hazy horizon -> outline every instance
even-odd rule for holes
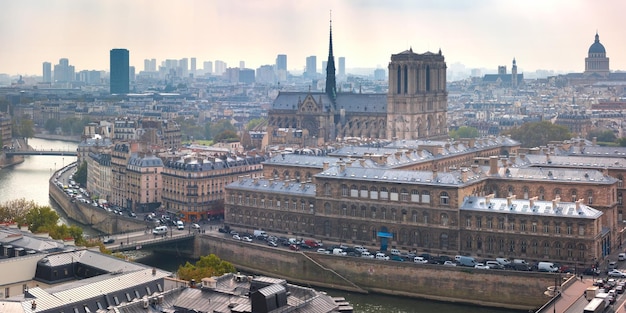
[[[114,48],[127,48],[130,52],[130,64],[142,72],[144,59],[157,59],[157,66],[165,59],[197,58],[197,69],[202,69],[204,61],[223,60],[231,67],[239,67],[239,61],[245,61],[246,67],[255,69],[263,65],[274,64],[277,54],[288,55],[288,69],[304,69],[306,56],[317,55],[318,70],[328,54],[329,13],[332,9],[334,56],[346,58],[346,68],[386,68],[391,55],[411,48],[418,53],[442,51],[448,64],[460,63],[469,68],[497,69],[497,65],[506,65],[509,70],[514,57],[521,71],[549,70],[559,72],[584,72],[584,59],[597,31],[610,59],[610,70],[626,70],[626,38],[620,24],[622,12],[626,11],[626,1],[610,0],[604,2],[544,0],[517,2],[489,0],[464,1],[460,0],[392,0],[388,1],[362,0],[355,1],[309,0],[296,1],[286,0],[253,1],[235,0],[182,0],[174,2],[161,0],[105,1],[59,0],[55,1],[37,0],[14,1],[0,0],[0,37],[5,45],[0,52],[0,72],[12,75],[41,75],[43,62],[57,64],[60,58],[67,58],[77,70],[109,70],[109,51]]]

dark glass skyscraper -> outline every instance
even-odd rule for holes
[[[126,49],[112,49],[110,52],[110,94],[125,94],[129,93],[130,78],[129,69],[129,51]]]

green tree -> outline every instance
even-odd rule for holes
[[[253,119],[248,122],[245,129],[249,131],[249,130],[253,130],[258,126],[265,123],[266,120],[262,118],[256,118],[258,119]]]
[[[230,263],[222,260],[214,254],[211,254],[207,256],[202,256],[194,265],[188,262],[184,265],[178,267],[178,276],[184,280],[188,280],[194,279],[199,282],[203,278],[215,276],[220,276],[226,273],[234,273],[236,270],[234,266]]]
[[[50,133],[54,133],[58,127],[59,128],[61,126],[61,122],[57,119],[47,119],[44,125],[44,129],[45,129]]]
[[[224,130],[223,132],[219,133],[214,137],[214,141],[217,142],[231,142],[240,141],[239,137],[235,131],[231,130]]]
[[[210,130],[210,134],[214,137],[223,132],[227,130],[232,130],[230,131],[236,132],[236,128],[231,124],[230,120],[224,119],[222,119],[215,122],[211,123]]]
[[[614,142],[616,141],[616,137],[614,132],[610,130],[593,129],[588,132],[586,139],[590,140],[594,140],[593,139],[595,136],[597,140],[599,142]]]
[[[567,127],[553,124],[547,121],[536,122],[526,123],[517,128],[511,130],[507,132],[503,132],[504,135],[509,134],[511,138],[520,142],[522,147],[529,148],[546,145],[552,141],[561,141],[571,139],[572,136]]]
[[[626,147],[626,137],[622,137],[622,138],[617,139],[617,141],[619,145],[619,146],[624,147]]]
[[[479,133],[477,128],[472,127],[462,126],[457,129],[458,130],[453,130],[449,132],[449,136],[454,139],[457,140],[460,138],[475,138],[479,137]]]
[[[35,206],[30,209],[26,214],[25,219],[25,225],[26,223],[29,227],[30,232],[50,232],[56,228],[59,217],[58,215],[54,210],[48,206]]]
[[[184,140],[199,139],[206,139],[203,126],[198,125],[196,119],[192,118],[179,117],[176,120],[181,129],[181,131]]]
[[[74,181],[83,186],[86,186],[87,180],[87,165],[86,161],[83,161],[78,167],[76,171],[73,175],[72,177]]]
[[[13,126],[12,128],[13,132],[13,136],[17,138],[32,138],[34,135],[34,123],[27,114],[20,117],[13,119]]]

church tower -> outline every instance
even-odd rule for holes
[[[335,68],[335,64],[334,60],[332,38],[332,19],[330,20],[329,53],[327,62],[326,73],[326,93],[333,103],[333,106],[336,99],[336,93],[337,95],[336,89]]]
[[[512,66],[511,81],[511,87],[515,88],[518,86],[517,73],[517,67],[515,57],[512,62]]]
[[[448,138],[447,123],[447,111],[446,66],[445,59],[440,50],[437,54],[430,52],[426,52],[422,54],[415,53],[410,49],[392,56],[388,67],[389,79],[389,86],[387,98],[387,138],[401,140],[430,139],[439,140]]]

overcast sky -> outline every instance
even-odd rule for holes
[[[156,58],[158,64],[165,59],[196,58],[200,69],[203,61],[223,60],[231,67],[239,67],[239,61],[245,61],[248,69],[275,63],[276,54],[288,54],[288,68],[303,70],[306,56],[317,55],[319,68],[328,55],[329,13],[332,9],[333,40],[335,57],[346,57],[346,68],[365,67],[386,67],[391,55],[410,48],[419,53],[442,50],[448,64],[461,63],[470,68],[496,69],[499,64],[509,67],[514,56],[521,71],[531,72],[538,69],[579,72],[584,71],[584,59],[597,31],[610,59],[610,70],[626,70],[626,28],[623,23],[626,0],[525,0],[521,1],[493,0],[195,0],[0,0],[0,73],[42,75],[42,62],[47,61],[57,65],[59,58],[67,58],[77,70],[109,70],[109,52],[113,47],[130,49],[130,63],[139,71],[143,70],[143,59]]]

